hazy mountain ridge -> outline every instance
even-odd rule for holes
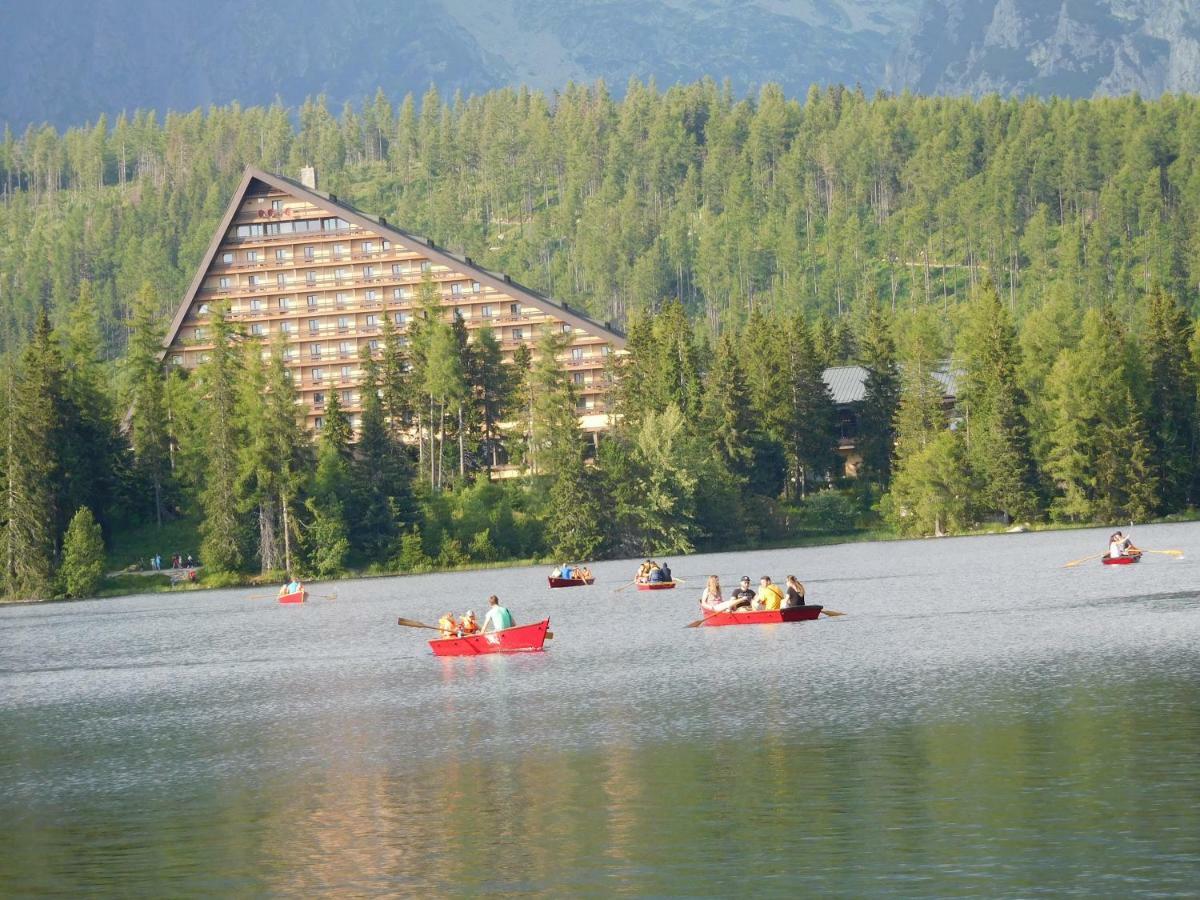
[[[920,93],[968,94],[977,96],[988,93],[1080,96],[1117,95],[1136,91],[1147,96],[1200,90],[1200,6],[1190,0],[1088,0],[1084,2],[1033,0],[929,0],[912,35],[902,45],[888,68],[886,83],[890,89],[908,88]]]

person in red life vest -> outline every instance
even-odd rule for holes
[[[471,635],[479,632],[479,626],[475,616],[474,612],[469,610],[459,621],[459,630],[462,635]]]

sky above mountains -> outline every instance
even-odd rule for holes
[[[322,0],[290,5],[255,0],[43,0],[9,4],[0,34],[0,121],[18,130],[42,121],[64,127],[139,108],[187,110],[212,103],[267,104],[277,98],[290,105],[323,93],[333,109],[383,90],[391,96],[420,95],[433,83],[446,96],[520,84],[552,92],[571,80],[589,82],[602,77],[617,94],[630,78],[654,79],[660,87],[707,77],[728,81],[739,96],[775,81],[790,95],[802,97],[812,83],[952,93],[1061,93],[1075,96],[1137,89],[1147,94],[1184,89],[1200,77],[1200,49],[1187,35],[1197,32],[1193,0],[689,0],[409,0],[397,6],[355,0]]]

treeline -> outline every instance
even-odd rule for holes
[[[621,319],[676,296],[710,336],[744,323],[752,308],[839,316],[875,297],[898,310],[925,304],[954,305],[989,277],[1018,319],[1041,306],[1056,288],[1127,316],[1153,281],[1181,298],[1192,312],[1200,271],[1200,191],[1196,190],[1200,106],[1192,96],[1063,101],[865,96],[841,87],[814,89],[800,102],[768,85],[755,99],[740,99],[710,81],[658,90],[634,82],[618,102],[601,85],[568,87],[554,96],[511,89],[447,101],[431,91],[418,102],[378,95],[358,106],[330,112],[319,97],[297,109],[221,107],[158,117],[146,112],[64,132],[33,127],[0,143],[0,339],[7,348],[23,345],[45,303],[57,325],[85,280],[96,294],[107,357],[122,353],[131,299],[144,280],[155,284],[165,313],[182,294],[246,163],[294,175],[302,164],[315,163],[323,188],[602,317]]]

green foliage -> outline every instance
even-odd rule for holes
[[[100,527],[88,507],[81,507],[72,518],[65,535],[63,545],[63,558],[59,576],[65,594],[73,599],[94,596],[104,577],[105,549]]]
[[[340,503],[335,500],[323,506],[311,497],[307,504],[310,520],[304,542],[304,571],[310,576],[320,578],[332,577],[342,573],[350,552],[350,543]]]
[[[806,528],[823,533],[846,533],[854,530],[858,517],[858,509],[853,499],[842,493],[831,489],[827,489],[810,494],[804,501],[801,508],[802,521]]]
[[[433,567],[433,561],[424,549],[422,533],[419,526],[415,526],[402,535],[399,544],[399,552],[394,562],[395,567],[398,571],[412,573],[428,571]]]

